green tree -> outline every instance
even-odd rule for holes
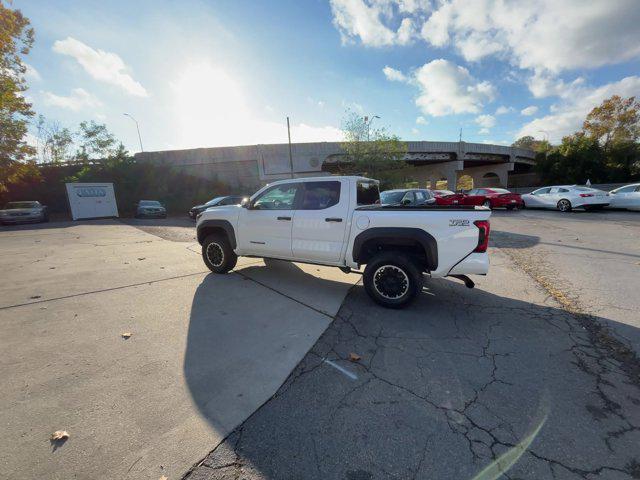
[[[114,156],[120,149],[124,148],[122,145],[111,132],[109,132],[105,124],[99,124],[94,121],[82,121],[77,134],[80,142],[77,154],[77,158],[81,161],[87,161],[93,159],[105,159]]]
[[[586,135],[582,131],[572,135],[564,137],[561,144],[546,155],[540,155],[537,159],[536,169],[544,182],[553,183],[567,183],[584,184],[588,178],[594,183],[609,181],[608,174],[603,158],[602,148],[598,141]]]
[[[34,38],[34,30],[30,26],[29,20],[18,10],[10,9],[0,0],[0,191],[6,190],[8,182],[17,181],[21,176],[33,173],[35,167],[23,161],[34,153],[34,149],[25,142],[29,120],[33,113],[31,106],[24,98],[23,92],[28,88],[24,77],[26,67],[22,60],[23,56],[28,54],[33,44]]]
[[[342,127],[344,135],[344,140],[341,145],[345,153],[345,162],[341,167],[341,172],[358,173],[379,180],[389,180],[399,170],[406,168],[406,164],[402,161],[407,151],[406,145],[397,135],[389,134],[385,128],[371,129],[370,121],[353,112],[347,112]]]

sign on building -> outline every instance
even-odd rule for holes
[[[67,183],[66,186],[69,203],[73,220],[110,217],[119,217],[118,213],[114,190],[112,183]]]

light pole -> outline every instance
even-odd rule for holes
[[[365,122],[367,125],[367,141],[370,141],[370,126],[373,119],[380,119],[381,117],[377,115],[375,115],[370,118],[367,116],[364,117]]]
[[[546,134],[546,139],[545,139],[548,144],[549,140],[549,132],[546,130],[538,130],[538,132],[540,132],[544,134],[545,136]],[[543,138],[544,140],[544,137]]]
[[[139,127],[137,120],[134,117],[127,113],[124,113],[122,114],[130,118],[135,122],[137,130],[140,146],[141,152],[144,152],[142,143],[141,138]]]

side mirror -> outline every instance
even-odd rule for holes
[[[249,198],[243,198],[240,204],[242,208],[251,209],[251,203]]]
[[[403,199],[405,200],[402,200],[402,205],[407,205],[411,204],[411,200],[407,199]]]

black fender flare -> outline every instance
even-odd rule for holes
[[[352,255],[354,262],[359,263],[362,256],[362,247],[367,241],[375,239],[391,244],[395,242],[417,241],[424,249],[427,261],[427,267],[429,271],[433,271],[437,269],[438,263],[438,252],[437,243],[434,237],[427,232],[419,228],[401,227],[375,227],[366,230],[356,236],[354,240]]]
[[[220,220],[213,219],[202,221],[197,227],[197,238],[199,243],[202,244],[206,236],[207,230],[213,228],[218,229],[222,229],[226,233],[230,243],[232,249],[235,249],[237,245],[236,240],[234,227],[232,225],[228,220]]]

